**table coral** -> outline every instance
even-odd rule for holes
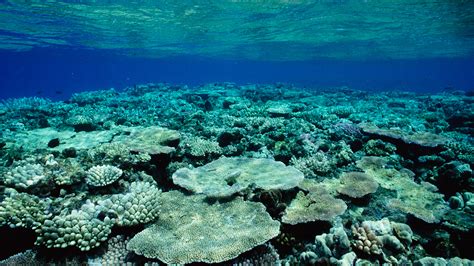
[[[291,203],[286,210],[282,220],[283,223],[292,224],[296,224],[315,221],[331,221],[337,216],[343,214],[347,208],[347,205],[342,200],[334,198],[331,194],[311,192],[306,195],[300,191]]]
[[[352,198],[360,198],[364,196],[375,192],[379,186],[377,182],[373,178],[366,174],[361,172],[347,172],[342,174],[342,177],[340,178],[341,186],[336,190],[341,194],[343,194]]]
[[[168,264],[185,264],[194,262],[217,263],[232,259],[242,253],[266,242],[279,234],[280,223],[275,221],[265,212],[265,208],[261,203],[247,202],[240,198],[224,203],[209,204],[204,201],[205,195],[186,196],[178,191],[162,193],[162,205],[160,216],[156,223],[134,236],[127,245],[128,249],[148,258],[156,258]]]
[[[228,158],[224,157],[205,165],[194,169],[182,168],[176,171],[172,177],[174,183],[195,193],[199,193],[214,197],[223,197],[228,196],[252,186],[266,190],[277,189],[285,190],[297,186],[304,178],[303,174],[299,171],[292,167],[286,166],[282,163],[271,159],[235,158]]]

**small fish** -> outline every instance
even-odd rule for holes
[[[35,92],[37,93],[35,94],[39,95],[43,94],[43,91],[41,90],[39,90]]]
[[[56,89],[55,94],[59,95],[63,94],[63,91],[59,90],[57,90]]]

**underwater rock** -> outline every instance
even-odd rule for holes
[[[127,245],[128,249],[148,258],[156,258],[168,264],[184,264],[196,262],[217,263],[235,258],[242,253],[262,244],[278,235],[280,226],[279,222],[272,220],[261,203],[247,202],[240,198],[227,202],[210,204],[205,202],[205,196],[201,195],[186,196],[178,191],[164,192],[161,197],[162,201],[160,216],[156,223],[134,236]]]
[[[452,161],[442,165],[437,171],[437,175],[436,180],[437,185],[442,192],[448,195],[452,195],[457,192],[463,189],[469,189],[469,179],[474,179],[473,172],[469,165],[459,161]]]
[[[223,147],[240,142],[240,141],[244,136],[237,130],[233,130],[231,131],[227,131],[223,132],[218,136],[217,140],[221,148],[222,147]]]
[[[446,120],[451,128],[454,129],[460,130],[467,133],[472,133],[474,130],[474,114],[473,114],[469,112],[461,112],[463,113],[458,113],[454,114],[448,118]]]
[[[285,190],[290,189],[298,185],[304,178],[303,174],[293,167],[287,166],[280,162],[269,159],[263,159],[243,158],[239,157],[233,158],[228,158],[224,157],[203,166],[191,169],[186,168],[182,168],[176,171],[172,177],[174,183],[182,187],[195,193],[203,194],[213,197],[226,197],[251,187],[266,190],[280,189]]]

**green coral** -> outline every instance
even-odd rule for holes
[[[224,203],[216,203],[211,205],[205,202],[205,196],[201,195],[186,196],[179,192],[174,191],[162,193],[162,204],[159,218],[155,224],[134,236],[128,243],[127,248],[148,258],[156,258],[168,264],[184,264],[196,262],[217,263],[232,259],[242,253],[262,244],[278,235],[280,224],[272,219],[261,203],[247,202],[240,198]]]

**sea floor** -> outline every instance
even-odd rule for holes
[[[161,84],[138,85],[121,91],[109,90],[78,93],[62,103],[40,98],[9,99],[0,104],[0,239],[2,254],[0,265],[83,264],[97,265],[148,264],[153,265],[215,263],[232,265],[474,265],[474,175],[474,97],[472,92],[454,91],[435,94],[419,94],[411,92],[371,92],[340,88],[310,90],[283,84],[241,86],[231,83],[218,83],[195,87]]]

